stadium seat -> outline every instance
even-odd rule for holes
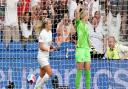
[[[61,50],[57,51],[54,51],[50,53],[50,58],[53,59],[65,59],[66,58],[65,54],[66,56],[66,52],[63,50],[59,51]]]
[[[0,41],[0,52],[5,50],[5,48],[4,43]]]
[[[22,51],[23,50],[21,42],[11,42],[9,45],[9,49],[7,50],[12,51]]]
[[[65,53],[66,59],[74,59],[75,57],[75,44],[71,42],[63,42],[61,45],[60,50],[63,50]]]
[[[71,42],[63,42],[60,47],[60,50],[64,50],[68,48],[71,49],[75,49],[75,44]]]
[[[10,52],[5,50],[5,52],[4,50],[1,54],[0,52],[0,59],[10,59],[14,58],[15,53],[14,52]]]
[[[29,51],[37,51],[38,49],[38,43],[36,42],[28,42],[26,45],[26,50]]]

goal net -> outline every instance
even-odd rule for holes
[[[75,89],[75,81],[76,69],[75,52],[77,40],[76,34],[75,19],[75,11],[77,7],[78,3],[86,10],[88,10],[89,14],[89,22],[90,41],[92,42],[93,48],[89,49],[91,50],[91,89],[128,89],[128,60],[115,59],[111,60],[106,58],[107,39],[110,35],[114,36],[117,42],[124,45],[128,46],[128,0],[0,0],[0,89],[34,89],[35,83],[31,84],[27,82],[27,76],[30,74],[34,74],[38,78],[40,71],[40,66],[37,59],[38,51],[39,47],[38,42],[39,35],[42,29],[42,24],[46,18],[50,18],[52,21],[52,29],[51,27],[52,34],[52,38],[53,42],[51,44],[58,48],[49,54],[49,62],[52,68],[53,73],[57,75],[59,82],[59,89]],[[42,89],[54,89],[50,78],[46,83],[42,85]],[[86,89],[85,82],[86,78],[83,71],[80,84],[80,89]],[[9,88],[13,84],[8,81],[14,82],[14,88]],[[101,19],[94,20],[99,17]],[[128,56],[121,59],[128,58]]]

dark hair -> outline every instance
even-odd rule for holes
[[[29,14],[29,21],[27,22],[25,20],[24,18],[25,23],[27,23],[27,27],[29,31],[30,29],[31,31],[31,12],[26,12],[24,14],[25,17],[27,13]]]
[[[96,13],[99,13],[100,15],[100,11],[95,11],[94,15],[96,15]]]

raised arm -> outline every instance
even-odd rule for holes
[[[80,4],[78,4],[75,15],[76,16],[76,20],[80,19],[80,6],[81,8]]]

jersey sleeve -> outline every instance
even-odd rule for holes
[[[39,36],[39,42],[44,42],[45,40],[45,35],[42,31]]]

